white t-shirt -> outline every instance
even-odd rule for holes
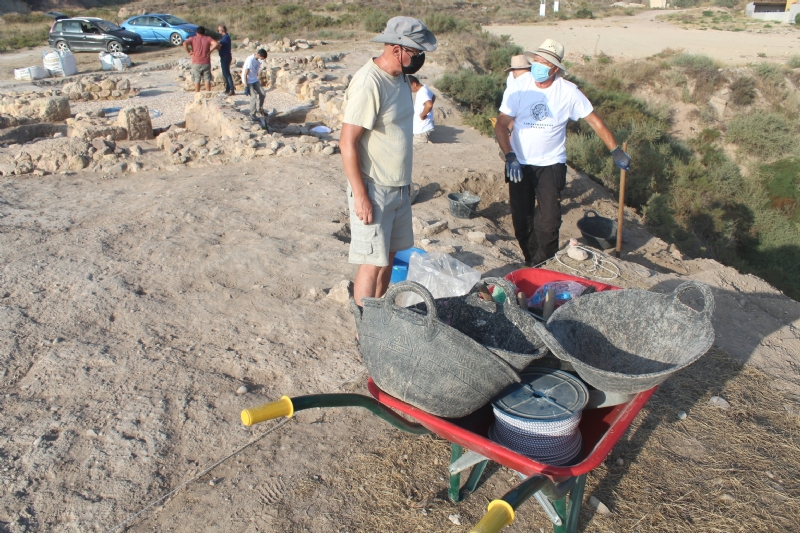
[[[532,76],[521,76],[512,87],[506,89],[500,109],[502,113],[514,118],[514,126],[511,138],[511,145],[521,164],[544,166],[560,163],[566,163],[566,128],[568,120],[577,120],[587,117],[593,110],[593,106],[576,85],[559,77],[546,89],[538,88]]]
[[[244,85],[255,83],[258,79],[258,75],[261,64],[261,62],[257,59],[255,53],[246,58],[243,65],[242,76],[242,80]],[[247,74],[247,79],[245,79],[245,73],[249,68],[249,72]]]
[[[527,71],[521,75],[517,78],[514,78],[513,72],[509,72],[507,79],[506,84],[507,89],[510,89],[518,84],[522,83],[526,78],[531,76],[531,71]]]
[[[433,94],[427,86],[422,85],[421,89],[416,93],[414,108],[413,133],[415,135],[434,130],[434,124],[433,109],[427,114],[424,120],[420,118],[420,115],[424,109],[426,102],[433,101]]]

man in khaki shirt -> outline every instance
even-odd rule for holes
[[[359,264],[354,285],[354,299],[360,307],[362,297],[382,297],[388,286],[395,252],[409,248],[414,244],[409,190],[411,183],[412,158],[413,104],[407,75],[415,73],[424,63],[424,52],[436,50],[436,38],[421,21],[408,17],[396,17],[389,20],[385,30],[372,41],[384,43],[383,53],[367,62],[354,76],[345,94],[345,110],[340,142],[343,165],[349,184],[348,193],[351,227],[350,263]]]

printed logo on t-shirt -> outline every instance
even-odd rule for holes
[[[540,122],[548,117],[549,113],[549,109],[545,103],[537,103],[531,107],[531,116],[538,122]]]

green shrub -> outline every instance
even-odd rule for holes
[[[479,75],[467,70],[461,70],[455,74],[446,74],[435,82],[435,86],[448,95],[461,105],[468,107],[473,114],[493,110],[495,116],[500,105],[505,87],[503,79],[493,75]]]
[[[329,3],[325,5],[325,10],[331,12],[337,12],[342,10],[343,8],[343,4]]]
[[[687,91],[688,98],[684,98],[685,101],[692,101],[696,103],[701,103],[706,101],[723,80],[723,76],[719,71],[716,61],[709,57],[704,55],[696,55],[684,53],[680,53],[671,58],[671,63],[676,66],[682,67],[687,75],[695,80],[695,87],[694,91],[690,96]]]
[[[796,27],[800,27],[800,13],[798,13],[795,18],[795,21]]]
[[[787,59],[787,64],[786,62],[787,67],[793,69],[800,68],[800,55],[794,55]]]
[[[706,10],[702,12],[702,15],[705,17],[713,17],[714,13],[713,11]]]
[[[379,33],[384,30],[390,17],[381,11],[375,10],[369,10],[365,15],[363,21],[363,26],[365,30],[371,33]]]
[[[304,8],[296,4],[281,4],[277,6],[276,11],[279,15],[285,16],[304,10]]]
[[[746,76],[742,76],[733,81],[730,86],[732,102],[736,105],[743,106],[750,105],[755,100],[756,94],[756,81],[752,77]]]
[[[714,0],[714,4],[720,7],[723,7],[731,9],[735,8],[739,3],[739,0]]]
[[[523,54],[523,49],[514,45],[508,45],[506,46],[501,46],[493,49],[488,52],[484,61],[484,67],[488,70],[494,73],[504,75],[504,69],[508,67],[513,56]]]
[[[465,22],[451,15],[442,13],[433,13],[426,16],[424,21],[429,30],[436,34],[443,34],[460,31],[465,27]]]
[[[671,3],[673,7],[682,8],[684,9],[693,7],[697,5],[697,0],[673,0],[675,1]]]
[[[782,114],[771,112],[757,112],[749,114],[737,116],[730,122],[727,128],[727,140],[739,146],[750,155],[765,159],[773,159],[784,156],[796,148],[798,132],[796,126]]]
[[[593,12],[589,8],[587,4],[583,3],[579,9],[575,12],[574,17],[580,19],[594,19]]]

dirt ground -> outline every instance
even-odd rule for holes
[[[535,50],[546,38],[553,38],[564,44],[568,59],[572,53],[576,58],[586,55],[592,56],[603,53],[613,57],[635,58],[652,56],[667,48],[682,49],[689,53],[708,55],[728,65],[735,65],[764,61],[782,61],[790,56],[800,54],[800,33],[793,26],[774,29],[764,33],[690,29],[679,28],[667,21],[656,19],[660,15],[676,12],[669,10],[646,10],[633,16],[612,17],[596,19],[577,19],[533,25],[490,25],[483,28],[496,35],[510,35],[516,44],[527,50]]]
[[[356,271],[347,261],[345,181],[338,156],[272,157],[223,166],[173,166],[147,143],[140,143],[160,167],[156,170],[113,177],[86,172],[0,180],[0,532],[142,531],[347,532],[465,531],[480,519],[489,500],[499,497],[518,481],[514,472],[492,466],[476,495],[460,506],[446,501],[447,443],[434,437],[413,437],[395,430],[365,411],[342,409],[304,412],[278,428],[274,422],[244,429],[239,410],[287,395],[337,391],[365,392],[365,374],[348,308],[323,294]],[[800,351],[800,306],[761,280],[707,260],[683,260],[647,232],[634,212],[626,213],[626,245],[619,285],[669,291],[681,280],[697,279],[712,285],[716,299],[716,346],[705,358],[668,381],[645,408],[607,462],[590,474],[586,496],[598,496],[613,512],[607,516],[583,509],[582,532],[790,531],[800,518],[797,428],[800,411],[800,380],[795,358]],[[443,97],[433,142],[415,151],[414,180],[422,186],[414,214],[425,221],[447,220],[449,229],[416,244],[433,251],[445,251],[486,274],[501,275],[518,267],[521,258],[512,235],[496,143],[465,126]],[[563,239],[580,236],[575,224],[589,206],[607,217],[617,212],[610,194],[572,169],[564,196]],[[450,216],[445,193],[467,189],[482,196],[480,216],[466,220]],[[523,506],[509,532],[548,530],[547,519],[533,500]],[[355,69],[367,59],[372,45],[348,46],[347,69]],[[707,405],[710,395],[723,395],[732,405],[727,412]],[[466,238],[469,231],[485,232],[487,240],[477,243]],[[681,409],[690,415],[682,422],[675,415]]]
[[[0,54],[0,88],[20,83],[14,81],[14,69],[35,65],[42,65],[42,51],[48,49],[46,43],[39,47]],[[145,69],[164,63],[187,57],[183,48],[152,45],[145,45],[138,51],[129,54],[133,63],[132,71],[136,72]],[[98,52],[75,52],[74,54],[79,74],[84,74],[102,71]]]

